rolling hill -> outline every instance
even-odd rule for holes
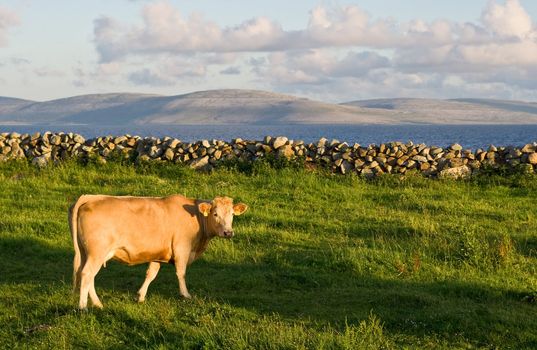
[[[385,99],[363,100],[345,103],[344,105],[359,107],[375,110],[384,109],[400,123],[452,124],[537,124],[537,103],[486,99],[453,99],[449,100],[405,98],[394,98],[392,99]]]
[[[4,97],[0,97],[0,124],[74,125],[73,124],[94,125],[209,124],[250,124],[267,125],[292,124],[537,124],[537,103],[498,100],[468,99],[444,100],[406,98],[365,100],[334,104],[288,95],[264,91],[250,90],[225,89],[195,92],[176,96],[167,96],[143,94],[119,93],[85,95],[40,102]]]

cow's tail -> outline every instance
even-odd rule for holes
[[[80,276],[79,271],[81,266],[82,260],[82,253],[80,247],[80,243],[78,239],[78,210],[83,204],[87,203],[91,196],[85,195],[81,195],[77,200],[69,209],[69,224],[72,237],[73,241],[74,251],[75,253],[73,263],[73,291],[75,292],[79,285]]]

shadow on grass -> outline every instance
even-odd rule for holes
[[[372,274],[359,274],[353,271],[330,268],[329,261],[304,256],[304,250],[290,249],[285,263],[272,259],[255,263],[228,264],[211,262],[202,259],[192,265],[187,274],[187,280],[191,293],[198,297],[250,310],[261,315],[277,314],[286,320],[299,321],[308,320],[320,326],[328,324],[343,331],[345,324],[356,324],[367,317],[372,312],[383,320],[386,331],[392,334],[403,334],[420,338],[431,336],[450,342],[465,339],[482,346],[495,344],[509,334],[509,343],[518,348],[537,348],[535,304],[524,299],[524,292],[505,289],[499,289],[460,281],[420,282],[402,279],[382,279]],[[0,284],[51,283],[63,280],[70,285],[72,254],[69,250],[52,247],[38,240],[2,238],[0,242]],[[97,277],[96,284],[97,291],[103,298],[105,306],[108,298],[123,298],[127,304],[143,281],[145,266],[129,267],[112,262],[107,269],[102,269]],[[148,298],[155,294],[167,298],[178,299],[178,289],[173,266],[165,266],[149,289]]]
[[[529,258],[537,258],[537,237],[533,236],[529,237],[514,237],[515,244],[518,252],[525,256]]]

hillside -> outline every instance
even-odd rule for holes
[[[0,124],[29,124],[68,125],[73,124],[96,125],[207,124],[250,124],[267,125],[290,124],[502,124],[537,124],[537,104],[517,101],[470,99],[443,100],[402,98],[355,101],[341,104],[334,104],[265,91],[229,89],[197,92],[173,96],[119,93],[84,95],[42,102],[0,97]]]
[[[449,100],[405,98],[394,98],[392,99],[379,99],[348,102],[343,105],[367,108],[377,111],[381,108],[402,123],[458,124],[537,124],[537,104],[527,102],[484,99],[455,99]]]
[[[390,123],[394,121],[382,110],[365,109],[360,107],[332,104],[300,98],[293,96],[262,91],[244,90],[212,90],[173,96],[143,95],[137,94],[104,94],[79,96],[43,102],[36,102],[9,109],[4,113],[0,112],[0,123],[77,124],[119,125],[127,123],[140,124],[257,124],[310,123]]]

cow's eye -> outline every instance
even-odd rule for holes
[[[216,213],[214,213],[215,218],[217,216],[219,215]]]

